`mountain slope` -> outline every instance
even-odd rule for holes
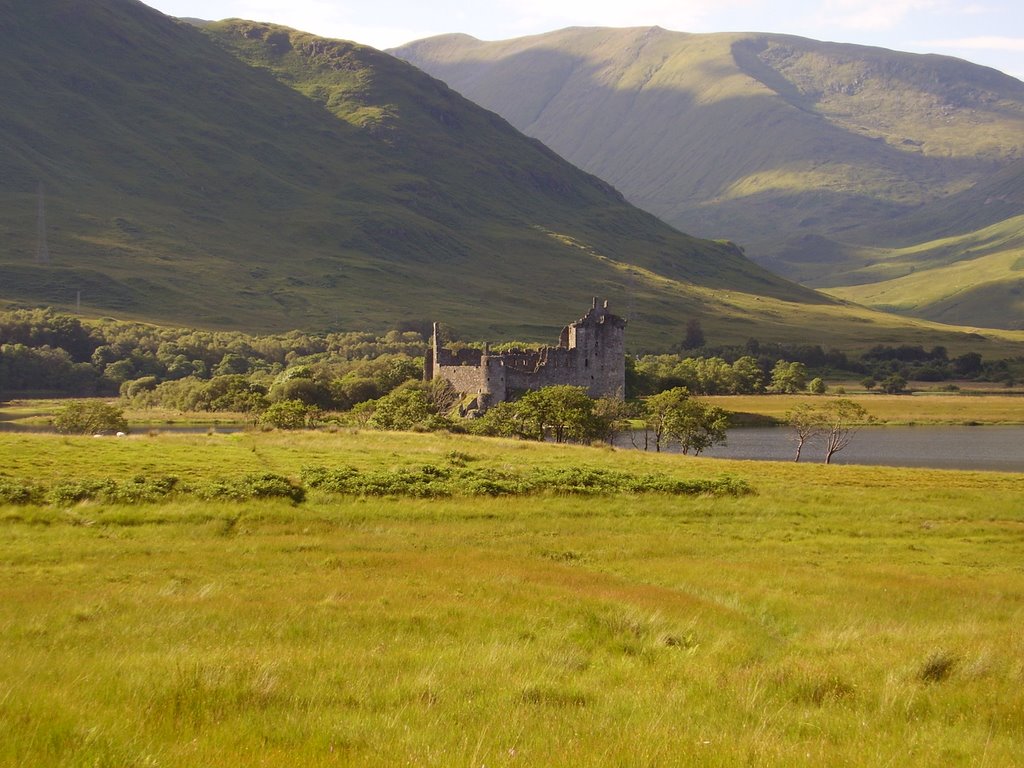
[[[259,329],[381,329],[441,319],[474,337],[544,339],[588,305],[592,295],[605,296],[631,319],[630,346],[660,350],[677,343],[687,318],[700,318],[711,341],[806,340],[851,348],[871,342],[942,343],[954,350],[980,341],[964,330],[909,322],[851,308],[774,276],[746,260],[735,246],[690,238],[628,204],[611,186],[573,167],[539,143],[410,66],[372,49],[263,24],[232,22],[195,27],[169,19],[132,0],[0,0],[0,82],[5,97],[0,129],[0,301],[75,306],[79,298],[85,312],[202,326]],[[36,243],[39,203],[44,202],[49,260]],[[992,339],[994,344],[1024,341],[1011,334]]]
[[[898,249],[854,252],[864,260],[863,266],[831,278],[835,285],[827,291],[840,297],[882,310],[906,314],[956,324],[969,320],[995,328],[1024,329],[1024,214],[977,231]]]
[[[666,324],[704,301],[687,292],[694,284],[751,291],[788,300],[827,301],[754,266],[733,247],[689,238],[623,202],[618,193],[410,66],[371,49],[255,24],[212,25],[203,32],[165,17],[132,0],[62,1],[0,0],[5,108],[0,118],[0,168],[4,180],[0,284],[3,298],[70,305],[77,298],[97,310],[202,324],[270,329],[303,326],[379,327],[446,315],[523,329],[518,313],[545,324],[563,322],[567,303],[585,305],[591,295],[623,296],[633,265],[680,287],[638,289],[635,310],[642,315],[651,296],[670,309]],[[50,263],[36,263],[37,185],[44,182]],[[282,60],[294,65],[291,73],[267,71]]]
[[[900,53],[882,49],[820,42],[791,36],[745,33],[695,35],[655,29],[571,29],[515,40],[484,42],[462,35],[447,35],[411,43],[393,51],[540,139],[574,163],[615,184],[632,201],[686,231],[709,237],[727,237],[743,244],[754,259],[794,277],[789,265],[816,262],[805,246],[819,238],[842,241],[856,227],[876,228],[931,201],[963,191],[1024,156],[1024,83],[996,71],[951,58]],[[967,232],[995,222],[965,222]],[[919,241],[935,239],[940,232],[922,232]]]
[[[1024,329],[1024,164],[1020,160],[968,190],[924,206],[911,213],[875,227],[859,227],[844,234],[844,242],[815,238],[792,241],[785,270],[809,285],[825,288],[831,294],[875,308],[955,324],[971,322],[995,328]]]

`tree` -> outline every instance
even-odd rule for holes
[[[821,377],[816,377],[808,383],[807,389],[811,394],[825,394],[827,390],[827,386]]]
[[[259,423],[279,429],[291,430],[302,429],[306,427],[312,411],[317,410],[301,400],[292,399],[290,400],[283,400],[273,403],[260,415]]]
[[[434,379],[427,386],[427,394],[433,407],[434,412],[440,415],[447,415],[452,413],[454,408],[461,401],[461,395],[451,383],[445,379]]]
[[[422,388],[404,387],[395,390],[376,401],[373,413],[368,422],[373,428],[388,430],[407,431],[427,421],[432,415],[436,415],[429,398]]]
[[[266,388],[250,381],[244,375],[234,374],[235,375],[217,376],[210,380],[201,393],[202,402],[196,404],[199,409],[217,411],[260,412],[269,405]]]
[[[476,434],[488,436],[513,437],[524,438],[529,436],[524,426],[522,418],[515,403],[504,401],[489,407],[480,417],[470,421],[470,431]]]
[[[905,377],[897,373],[894,373],[879,383],[882,389],[887,394],[904,394],[908,392],[907,385],[907,381]]]
[[[779,394],[790,394],[799,392],[805,389],[807,378],[807,368],[802,362],[788,362],[784,360],[778,360],[773,368],[771,376],[771,381],[767,392]]]
[[[379,398],[382,394],[376,382],[370,378],[351,376],[347,376],[331,382],[330,387],[332,395],[332,401],[335,407],[341,410],[348,410],[359,404]]]
[[[682,345],[683,349],[695,349],[705,346],[705,336],[700,323],[698,319],[693,318],[688,321],[686,325],[685,336]]]
[[[685,455],[692,450],[697,455],[713,445],[724,443],[728,426],[728,415],[723,409],[707,405],[692,397],[686,387],[677,387],[647,398],[644,404],[645,427],[654,435],[655,451],[660,451],[663,444],[667,446],[673,442],[677,442]]]
[[[797,447],[795,461],[799,461],[804,445],[824,435],[825,455],[825,464],[831,463],[833,455],[847,447],[860,427],[870,420],[865,409],[860,405],[848,399],[838,399],[814,404],[802,403],[786,413],[788,423],[796,432]]]
[[[674,387],[647,398],[644,404],[644,417],[646,429],[653,434],[655,451],[660,453],[662,442],[670,435],[668,431],[672,421],[674,412],[682,408],[684,402],[690,398],[689,391],[686,387]]]
[[[324,409],[331,409],[334,405],[334,398],[333,393],[329,385],[310,377],[296,376],[275,382],[268,392],[268,399],[272,402],[278,402],[299,401],[307,405],[314,406]]]
[[[594,438],[612,445],[618,436],[630,429],[631,421],[635,408],[630,403],[614,398],[600,398],[595,401],[593,413]]]
[[[829,464],[834,454],[846,448],[862,424],[869,420],[866,410],[859,404],[847,399],[838,399],[826,404],[822,410],[822,420],[826,451],[824,463]]]
[[[749,356],[742,356],[732,364],[733,384],[733,394],[754,394],[762,391],[764,375],[756,358]]]
[[[218,364],[213,368],[213,375],[218,376],[239,375],[248,373],[251,368],[249,360],[239,354],[229,353],[225,353]]]
[[[979,353],[973,352],[969,352],[954,359],[952,364],[957,375],[966,376],[975,376],[982,371],[982,357]]]
[[[594,400],[588,396],[584,387],[564,385],[555,385],[528,392],[515,402],[516,409],[529,435],[540,441],[548,430],[557,443],[567,442],[571,439],[581,443],[593,439],[595,431],[594,416]]]
[[[807,443],[812,441],[825,429],[819,406],[807,403],[801,403],[786,413],[787,423],[796,431],[796,452],[794,461],[799,462],[803,448]]]
[[[65,434],[114,434],[120,432],[127,432],[128,426],[122,408],[100,401],[74,401],[63,407],[57,414],[54,420],[54,425],[58,432]]]
[[[724,444],[729,421],[728,413],[719,407],[707,405],[694,398],[689,398],[671,415],[667,428],[668,436],[679,444],[681,452],[685,455],[692,451],[699,456],[704,450],[717,444]]]

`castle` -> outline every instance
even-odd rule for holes
[[[584,386],[591,397],[624,398],[625,380],[624,330],[627,320],[610,313],[607,300],[600,307],[596,298],[586,316],[564,327],[557,347],[544,347],[537,350],[512,350],[491,354],[486,345],[481,349],[468,348],[452,350],[440,347],[436,322],[425,362],[424,380],[446,380],[466,398],[464,410],[482,412],[492,405],[512,399],[526,391],[554,385]]]

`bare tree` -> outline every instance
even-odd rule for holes
[[[796,451],[794,461],[799,462],[803,448],[808,442],[812,442],[823,432],[825,427],[820,409],[815,405],[802,403],[786,413],[787,422],[795,430]]]
[[[825,464],[831,463],[832,456],[849,445],[859,428],[871,420],[862,406],[848,399],[838,399],[815,404],[803,403],[786,413],[787,421],[796,433],[796,448],[795,461],[799,462],[804,446],[823,436],[825,451]]]
[[[865,409],[859,404],[847,399],[839,399],[826,404],[822,410],[826,448],[825,463],[829,464],[834,454],[847,447],[861,426],[870,421]]]

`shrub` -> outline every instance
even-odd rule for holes
[[[880,383],[883,391],[888,394],[904,394],[908,392],[907,385],[907,381],[901,374],[894,373]]]
[[[64,434],[113,434],[119,432],[127,432],[128,427],[122,408],[100,401],[74,401],[63,407],[57,414],[54,420],[54,425],[57,431]]]
[[[59,506],[67,506],[84,501],[99,501],[122,504],[149,503],[160,501],[179,491],[179,482],[176,477],[166,476],[151,478],[138,476],[126,481],[118,481],[110,478],[100,479],[84,479],[55,484],[44,497],[49,503]]]
[[[957,663],[958,659],[954,654],[947,652],[939,652],[931,655],[922,667],[918,676],[921,681],[928,683],[936,683],[944,681],[949,677]]]
[[[310,487],[326,492],[347,495],[437,498],[455,495],[472,496],[496,496],[537,494],[592,495],[607,493],[663,493],[675,495],[744,495],[754,492],[745,481],[727,476],[718,479],[678,480],[656,475],[636,475],[597,468],[577,467],[538,469],[517,473],[488,468],[442,467],[425,465],[417,469],[404,469],[361,473],[352,467],[330,469],[322,467],[307,467],[302,470],[301,481]]]
[[[247,474],[239,479],[214,481],[194,488],[193,492],[202,498],[210,500],[222,500],[243,501],[262,498],[287,498],[297,504],[305,499],[305,489],[292,483],[288,478],[271,473]]]
[[[52,504],[58,506],[69,506],[84,501],[110,498],[116,491],[117,485],[116,481],[109,479],[86,479],[59,483],[51,488],[46,499]]]
[[[116,484],[114,488],[106,494],[104,499],[111,502],[128,504],[137,503],[150,503],[162,500],[176,492],[179,486],[179,478],[172,476],[163,476],[155,478],[147,478],[143,476],[136,476],[130,480]]]
[[[306,427],[311,407],[299,399],[277,401],[271,404],[259,417],[260,424],[280,429],[289,430],[302,429]]]
[[[42,502],[45,495],[43,489],[37,486],[27,484],[0,478],[0,504],[11,504],[22,505]]]

